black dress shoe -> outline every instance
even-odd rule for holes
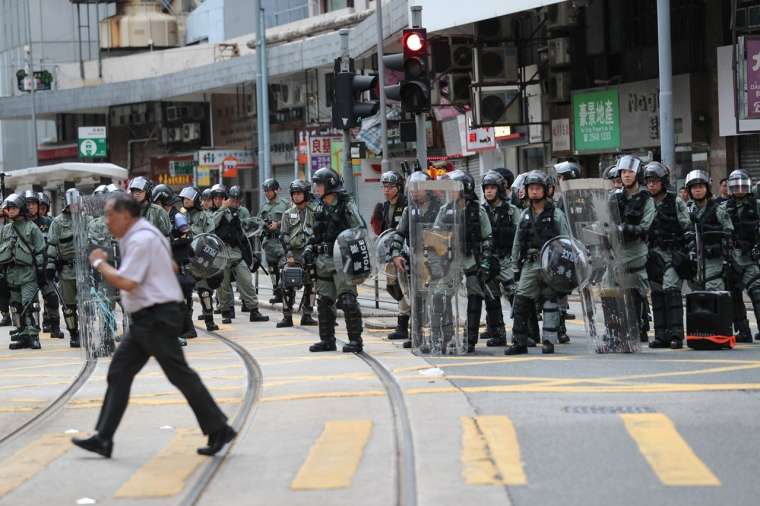
[[[87,439],[73,438],[71,440],[73,444],[83,449],[100,455],[106,458],[110,458],[112,453],[113,445],[112,440],[108,440],[96,434]]]
[[[209,434],[207,446],[196,449],[198,454],[208,456],[212,456],[219,452],[224,446],[235,438],[237,434],[233,428],[226,424],[222,429]]]
[[[513,344],[505,349],[504,354],[507,355],[511,355],[528,354],[528,347],[523,345]]]
[[[269,321],[269,316],[264,316],[266,315],[261,314],[258,308],[252,308],[249,314],[249,322],[258,322]]]
[[[300,322],[300,326],[315,326],[319,323],[310,315],[305,315],[301,318]]]
[[[334,340],[330,341],[321,341],[314,344],[309,347],[309,352],[319,352],[336,351],[336,344]]]

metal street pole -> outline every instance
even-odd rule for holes
[[[349,129],[343,129],[343,153],[342,174],[344,182],[344,187],[347,193],[353,195],[356,199],[354,188],[353,174],[350,149],[351,138]],[[342,29],[339,31],[341,46],[341,72],[348,72],[350,68],[349,59],[349,29]]]
[[[272,170],[270,152],[270,129],[268,83],[268,71],[267,50],[265,20],[265,11],[262,7],[259,12],[259,27],[261,48],[262,91],[261,89],[262,106],[261,110],[263,115],[262,123],[263,135],[264,175],[266,180],[272,177]]]
[[[32,30],[30,1],[26,1],[27,19],[29,39],[26,54],[27,58],[28,72],[30,79],[31,86],[30,89],[30,94],[32,109],[32,135],[33,149],[34,165],[39,166],[38,153],[38,140],[36,114],[36,99],[35,95],[36,85],[36,80],[34,76],[33,61],[33,49],[32,45],[33,41]]]
[[[256,61],[257,65],[256,74],[256,109],[258,157],[257,155],[259,182],[258,188],[259,202],[259,209],[265,204],[265,195],[261,188],[264,178],[264,153],[263,122],[264,116],[262,111],[263,103],[263,84],[262,41],[264,35],[260,28],[260,23],[257,21],[256,54]],[[255,0],[255,15],[261,18],[261,9],[260,4],[261,0]]]
[[[382,154],[381,169],[383,173],[390,169],[390,163],[388,157],[387,117],[386,116],[386,99],[384,91],[385,81],[385,72],[383,63],[384,49],[383,21],[382,10],[382,0],[376,0],[377,39],[378,70],[379,88],[379,111],[381,119],[381,144]]]
[[[425,113],[415,113],[416,135],[416,149],[417,159],[421,168],[425,171],[427,168],[427,150],[426,127],[426,118]],[[411,6],[412,26],[414,28],[421,27],[422,23],[421,18],[422,6]]]
[[[670,0],[657,0],[658,49],[659,63],[660,132],[661,152],[661,161],[674,171],[675,153],[674,124],[673,117],[672,88],[672,65],[670,19]]]

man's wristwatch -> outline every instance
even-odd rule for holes
[[[97,271],[99,266],[105,261],[101,258],[100,259],[96,259],[91,265],[93,269]]]

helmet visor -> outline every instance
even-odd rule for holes
[[[742,194],[746,194],[751,192],[751,179],[743,177],[738,178],[733,178],[728,180],[728,191],[730,195]]]

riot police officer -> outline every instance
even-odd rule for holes
[[[160,206],[151,202],[150,198],[153,187],[153,183],[142,175],[133,179],[128,186],[133,199],[139,203],[141,208],[141,216],[158,229],[167,239],[171,233],[171,225],[169,217],[166,211]]]
[[[431,198],[429,193],[424,191],[409,191],[408,199],[417,205],[413,208],[408,206],[404,209],[391,244],[391,257],[398,274],[410,272],[409,259],[404,247],[409,246],[410,234],[410,219],[417,223],[434,223],[440,209],[440,203],[437,199]],[[415,171],[408,177],[408,183],[412,184],[431,180],[430,176],[422,171]],[[420,301],[414,305],[418,308],[415,320],[417,326],[416,333],[421,335],[420,323],[423,319],[418,311],[427,311],[431,309],[424,306]],[[407,333],[407,337],[403,344],[403,348],[411,348],[412,343]],[[419,213],[419,216],[410,218],[410,213]],[[441,320],[431,323],[442,326]],[[418,297],[417,293],[411,296]]]
[[[201,193],[196,187],[185,187],[180,192],[179,196],[182,200],[184,212],[192,236],[213,232],[215,227],[212,216],[202,208]],[[202,309],[201,316],[208,331],[214,331],[220,329],[213,321],[213,304],[212,299],[213,291],[219,287],[222,281],[223,274],[204,279],[197,279],[195,284]]]
[[[278,181],[270,178],[264,181],[262,187],[267,201],[262,207],[257,217],[259,225],[264,227],[262,245],[270,271],[273,289],[273,297],[269,303],[277,303],[282,302],[282,292],[279,281],[279,265],[284,253],[279,231],[282,215],[289,206],[285,200],[279,198],[278,191],[280,187]]]
[[[557,340],[560,322],[558,298],[563,296],[541,280],[539,253],[546,242],[559,235],[570,235],[570,228],[564,213],[548,199],[546,176],[542,171],[530,171],[524,179],[525,192],[529,200],[529,206],[521,212],[517,230],[517,235],[512,248],[511,265],[516,277],[518,285],[513,304],[514,323],[513,324],[514,344],[505,349],[505,355],[515,355],[528,353],[528,321],[531,310],[538,300],[542,300],[543,320],[543,336],[542,353],[549,354],[554,353],[554,344]]]
[[[647,235],[656,214],[655,206],[649,192],[639,186],[640,172],[643,168],[640,158],[625,154],[618,160],[616,167],[623,187],[614,191],[611,197],[611,204],[616,208],[620,220],[619,229],[622,236],[621,261],[620,268],[625,270],[625,286],[620,287],[628,292],[635,304],[637,312],[640,316],[639,334],[641,342],[648,342],[648,312],[646,308],[647,293],[649,289],[646,268],[648,257]]]
[[[39,328],[36,321],[38,280],[44,277],[44,261],[45,241],[38,227],[27,219],[24,198],[16,194],[10,194],[2,204],[9,222],[5,224],[0,232],[0,265],[5,265],[5,276],[10,292],[10,305],[18,331],[12,337],[12,341],[8,347],[12,350],[25,348],[40,349]]]
[[[310,195],[308,183],[302,180],[295,180],[290,184],[289,189],[293,205],[283,213],[280,230],[284,253],[280,268],[284,269],[287,267],[304,269],[303,253],[313,233],[315,208],[310,204]],[[303,278],[304,288],[302,303],[302,315],[300,323],[303,326],[312,326],[317,325],[317,321],[312,318],[314,290],[313,281],[305,271]],[[295,288],[283,288],[283,319],[275,325],[279,328],[293,326],[292,314],[296,293]],[[284,274],[280,277],[284,282]]]
[[[738,279],[736,284],[748,292],[758,324],[760,326],[760,268],[758,264],[760,257],[760,205],[756,197],[752,192],[751,179],[746,171],[740,169],[730,172],[728,179],[728,199],[723,205],[733,225],[733,246],[730,264]],[[741,329],[737,336],[737,342],[752,342],[752,335],[748,329]],[[760,332],[754,337],[760,341]],[[743,306],[743,301],[735,301]]]
[[[200,198],[201,200],[201,207],[203,211],[210,211],[213,207],[213,202],[211,188],[207,188],[202,190]]]
[[[249,267],[253,262],[253,254],[247,238],[244,233],[238,210],[233,207],[229,199],[226,187],[221,184],[215,184],[212,188],[212,195],[215,211],[213,215],[214,233],[227,244],[228,263],[225,269],[222,283],[218,290],[219,300],[222,312],[222,323],[230,323],[234,317],[234,300],[231,283],[233,274],[243,301],[250,311],[249,322],[269,321],[269,317],[260,313],[258,309],[258,300],[253,284]]]
[[[64,322],[69,333],[71,347],[80,347],[77,311],[77,298],[76,275],[74,263],[75,254],[73,222],[69,206],[78,198],[78,192],[75,188],[65,192],[65,205],[62,212],[52,221],[48,234],[47,259],[47,271],[57,271],[62,298]]]
[[[609,165],[605,170],[603,174],[604,178],[612,181],[614,191],[615,190],[622,189],[623,185],[619,169],[616,165]]]
[[[63,339],[64,336],[60,328],[59,301],[53,282],[55,284],[55,271],[51,271],[45,270],[45,275],[42,279],[39,287],[42,295],[43,305],[42,332],[50,333],[51,337]],[[46,215],[40,215],[40,193],[28,190],[24,194],[26,209],[29,220],[38,226],[43,235],[43,237],[47,242],[47,236],[52,219]],[[42,266],[46,266],[46,262],[43,262]]]
[[[448,179],[461,182],[463,190],[460,199],[441,208],[435,226],[445,229],[449,225],[448,217],[454,214],[450,206],[460,206],[464,213],[464,252],[463,267],[466,278],[467,306],[467,333],[468,353],[473,352],[478,341],[480,320],[484,297],[493,298],[497,297],[491,290],[488,283],[492,281],[495,269],[492,270],[493,255],[491,222],[485,209],[480,205],[475,190],[475,182],[471,175],[462,170],[456,170],[448,173]]]
[[[400,173],[391,170],[381,174],[381,183],[385,200],[377,205],[371,221],[376,235],[382,234],[385,230],[397,228],[404,212],[407,207],[407,201],[404,195],[404,179]],[[399,303],[396,329],[388,335],[388,339],[409,339],[409,323],[411,311],[409,303],[400,288],[394,266],[387,263],[386,270],[386,291]]]
[[[363,328],[361,311],[358,303],[356,287],[337,273],[333,253],[336,240],[341,232],[350,229],[366,230],[366,226],[352,198],[344,191],[341,178],[333,169],[325,167],[318,170],[312,175],[313,193],[320,199],[315,211],[315,221],[312,238],[304,251],[304,260],[307,265],[314,265],[316,276],[318,323],[320,342],[310,345],[310,352],[336,351],[335,334],[336,309],[343,309],[349,343],[343,347],[343,352],[359,352],[363,350],[362,332]]]
[[[656,214],[649,231],[649,248],[647,274],[651,289],[651,296],[655,335],[653,341],[649,343],[650,348],[666,348],[678,349],[682,347],[684,337],[683,320],[683,306],[681,289],[684,279],[690,277],[681,275],[687,267],[684,237],[691,225],[686,204],[672,192],[668,191],[670,180],[670,170],[663,164],[654,160],[644,167],[644,179],[656,207]]]
[[[485,202],[482,205],[486,212],[490,221],[493,237],[492,250],[493,254],[491,280],[487,283],[491,293],[485,297],[486,307],[486,333],[488,338],[487,346],[505,346],[507,342],[500,296],[503,290],[507,300],[512,301],[514,294],[514,276],[511,268],[510,257],[520,213],[518,208],[510,204],[505,193],[506,181],[497,171],[489,171],[482,178],[481,185]]]

